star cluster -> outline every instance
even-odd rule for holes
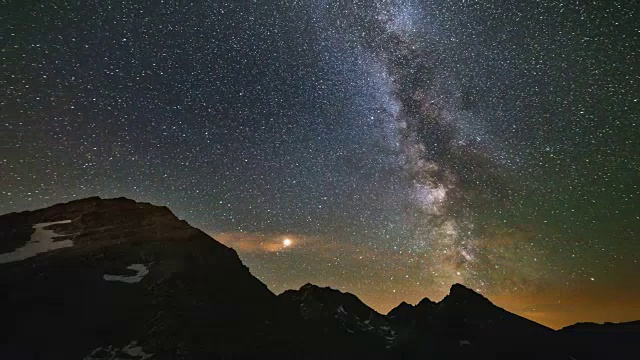
[[[184,4],[165,1],[121,2],[4,3],[3,15],[2,83],[6,93],[1,100],[0,213],[31,209],[86,196],[123,196],[169,206],[176,214],[237,250],[252,272],[276,292],[311,282],[353,292],[382,313],[404,300],[415,302],[426,296],[438,300],[455,281],[471,286],[510,310],[555,327],[578,321],[621,321],[640,317],[640,292],[629,284],[640,282],[638,185],[640,181],[638,59],[638,8],[630,1],[591,3],[561,1],[506,3],[499,1],[361,0],[218,1]],[[615,294],[616,306],[604,294]]]

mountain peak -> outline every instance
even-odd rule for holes
[[[470,292],[475,293],[474,291],[467,287],[462,284],[458,283],[454,283],[450,288],[450,293],[455,291],[456,292]]]
[[[479,300],[483,302],[491,302],[487,298],[471,289],[461,284],[457,283],[451,286],[449,294],[444,298],[446,299],[448,298],[458,300],[466,301],[475,300]]]
[[[299,290],[317,289],[323,289],[319,286],[311,283],[307,283],[302,286],[301,286]],[[331,288],[326,288],[329,289]]]
[[[413,310],[414,306],[404,301],[403,301],[391,310],[388,313],[389,316],[393,316],[395,314]]]
[[[401,302],[401,303],[387,313],[388,317],[395,320],[405,320],[410,318],[414,315],[414,311],[415,307],[412,305],[404,301]]]
[[[343,349],[351,349],[358,344],[366,344],[365,348],[377,353],[383,351],[395,341],[396,334],[394,329],[385,316],[378,313],[360,300],[356,295],[327,287],[320,287],[311,283],[307,283],[298,290],[288,290],[277,296],[286,307],[298,310],[299,315],[309,323],[321,328],[325,335],[336,336],[330,342],[338,342]],[[348,352],[353,350],[344,350]]]
[[[345,292],[329,287],[322,287],[309,283],[307,283],[298,290],[287,290],[278,296],[285,302],[298,304],[297,306],[304,304],[304,308],[322,309],[331,313],[338,310],[341,312],[345,310],[364,318],[370,316],[371,313],[375,313],[376,316],[381,316],[376,312],[365,304],[355,295],[349,292]]]
[[[409,307],[413,308],[413,305],[406,303],[408,302],[403,301],[395,308],[400,308],[405,307],[403,308]]]
[[[297,290],[288,290],[285,292],[293,293],[295,292],[304,298],[311,297],[317,297],[338,296],[343,293],[338,290],[327,287],[321,287],[317,285],[310,283],[306,283]]]
[[[89,197],[36,210],[0,215],[0,284],[12,291],[10,296],[0,297],[0,317],[8,324],[21,324],[15,327],[7,326],[0,329],[1,334],[11,334],[12,343],[0,344],[0,358],[33,358],[45,353],[57,358],[94,358],[95,354],[110,353],[115,357],[131,347],[162,358],[173,358],[177,350],[189,358],[198,358],[220,352],[220,343],[229,354],[252,354],[254,358],[267,348],[284,352],[304,340],[296,333],[298,318],[293,312],[283,310],[276,296],[243,265],[236,252],[178,218],[167,208],[124,198],[108,199]],[[74,339],[74,346],[62,346],[68,336]],[[216,339],[220,342],[203,342],[193,339]],[[276,340],[287,333],[287,343]]]
[[[425,297],[415,306],[416,308],[427,307],[433,307],[437,305],[437,303],[433,301],[426,297]]]

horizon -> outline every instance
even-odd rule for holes
[[[137,2],[70,4],[8,5],[4,87],[7,91],[0,113],[0,213],[37,208],[75,198],[122,196],[169,207],[176,215],[235,250],[254,275],[275,293],[309,282],[347,290],[372,307],[384,311],[403,301],[416,302],[423,296],[442,298],[452,283],[463,283],[509,311],[554,328],[580,321],[615,322],[640,319],[640,279],[640,134],[637,120],[640,113],[635,55],[640,47],[634,6],[615,3],[507,3],[503,1],[453,2],[405,0],[346,1],[280,0],[268,3],[223,1],[185,4],[142,4]]]
[[[636,311],[639,307],[634,302],[629,310],[622,308],[618,316],[611,316],[603,314],[593,314],[589,309],[576,315],[562,318],[555,316],[549,317],[548,313],[541,311],[536,311],[535,301],[531,301],[527,304],[520,303],[520,301],[508,296],[500,295],[489,296],[478,289],[474,289],[463,283],[452,283],[444,293],[439,293],[435,296],[426,293],[422,295],[416,294],[412,299],[403,299],[396,303],[390,302],[376,302],[375,297],[364,297],[351,289],[339,287],[328,280],[322,283],[307,281],[294,286],[283,285],[277,288],[262,279],[260,275],[253,272],[251,267],[246,264],[244,258],[245,253],[229,244],[221,241],[213,234],[208,233],[200,228],[196,227],[187,220],[174,213],[170,206],[169,209],[178,219],[187,221],[190,225],[203,232],[213,240],[232,248],[239,256],[244,265],[248,267],[250,272],[266,285],[273,294],[279,295],[288,290],[298,290],[305,285],[309,284],[323,288],[327,288],[354,295],[361,301],[378,313],[386,316],[392,310],[404,302],[414,307],[425,298],[438,303],[443,300],[449,293],[451,288],[457,284],[461,285],[488,299],[493,304],[510,312],[555,330],[559,330],[567,326],[582,323],[620,323],[634,321],[640,321],[640,313]],[[124,196],[102,197],[97,195],[84,198],[76,198],[61,202],[52,203],[44,207],[96,197],[105,200],[111,200],[121,198],[149,204],[155,206],[167,206],[147,201],[141,201]],[[274,252],[286,251],[289,246],[274,243],[274,245],[281,245],[270,249]],[[580,300],[576,300],[561,304],[567,306],[575,306]],[[42,208],[18,209],[16,212],[31,211],[38,210]],[[595,302],[592,306],[599,306]],[[575,294],[565,294],[570,296]]]

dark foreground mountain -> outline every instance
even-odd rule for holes
[[[351,294],[309,284],[276,296],[243,265],[236,252],[175,217],[168,209],[122,198],[112,199],[88,198],[35,211],[7,214],[0,217],[0,359],[156,359],[229,358],[474,358],[500,358],[579,359],[606,358],[632,350],[638,339],[638,322],[619,325],[576,325],[557,332],[499,308],[480,295],[461,285],[454,285],[449,295],[438,303],[425,299],[415,306],[403,303],[386,315],[379,314]]]
[[[416,307],[404,303],[389,312],[389,319],[399,328],[401,333],[406,334],[402,350],[406,358],[418,358],[447,356],[449,358],[467,358],[473,354],[474,358],[516,358],[520,359],[535,358],[544,359],[567,358],[555,341],[554,330],[509,312],[496,306],[483,296],[459,284],[451,286],[450,293],[441,301],[436,303],[424,298]]]
[[[609,358],[614,359],[633,358],[637,357],[640,352],[638,348],[640,345],[640,321],[631,321],[633,322],[595,324],[597,323],[579,323],[564,328],[558,331],[564,344],[570,349],[570,354],[577,359],[604,359]]]
[[[294,312],[285,310],[274,294],[243,265],[235,251],[213,240],[204,233],[179,220],[166,208],[124,199],[89,198],[36,211],[10,214],[0,217],[0,299],[0,359],[106,359],[186,358],[229,355],[288,354],[307,347],[306,338],[294,328],[300,325]]]
[[[385,316],[378,313],[365,304],[353,294],[341,292],[327,287],[323,288],[310,284],[306,284],[298,290],[288,290],[278,296],[285,306],[292,309],[297,309],[302,318],[312,327],[331,337],[326,339],[330,341],[345,352],[356,352],[361,353],[365,348],[371,356],[383,355],[392,353],[391,349],[396,342],[396,334],[394,328]]]

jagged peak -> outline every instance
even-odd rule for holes
[[[485,297],[473,290],[461,284],[457,283],[456,283],[452,285],[450,289],[449,296],[460,297],[478,297],[486,299]]]
[[[467,291],[474,292],[474,291],[462,284],[458,283],[453,283],[450,288],[450,292],[455,291]]]
[[[307,283],[302,286],[301,286],[299,290],[314,289],[318,288],[316,289],[322,288],[317,285],[311,283]]]
[[[292,289],[285,291],[278,296],[285,298],[297,299],[299,301],[317,301],[321,303],[329,304],[330,303],[334,305],[338,304],[356,311],[366,311],[368,315],[369,312],[381,315],[371,308],[354,294],[329,287],[323,287],[310,283],[306,283],[297,290]]]
[[[402,302],[392,309],[389,313],[393,312],[400,309],[413,309],[414,307],[414,305],[410,304],[405,301],[402,301]]]
[[[318,293],[324,293],[329,294],[327,293],[340,294],[347,295],[356,297],[356,296],[348,292],[343,292],[337,289],[332,288],[328,286],[324,287],[320,286],[310,283],[305,283],[298,291],[306,293],[310,291]]]
[[[423,298],[415,307],[432,306],[434,306],[438,304],[427,297]]]
[[[397,306],[396,307],[396,308],[403,307],[412,307],[414,306],[404,301],[403,301]]]
[[[449,294],[442,300],[437,304],[440,306],[451,302],[456,303],[475,303],[479,304],[481,303],[493,305],[487,298],[473,290],[461,284],[457,283],[451,286]]]
[[[394,317],[401,313],[412,312],[414,308],[414,306],[404,301],[402,301],[402,302],[388,312],[387,315],[391,317]]]

